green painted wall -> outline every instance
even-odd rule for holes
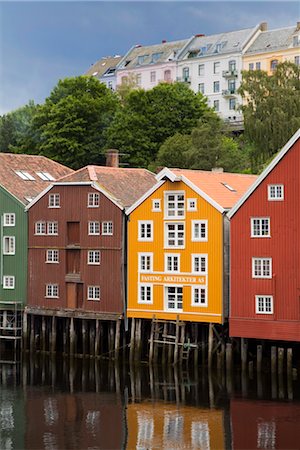
[[[0,301],[21,301],[25,306],[27,297],[27,262],[28,232],[27,214],[24,210],[24,205],[8,192],[0,186],[0,217],[3,217],[3,213],[15,213],[15,226],[2,226],[0,244]],[[15,255],[3,255],[3,236],[15,236]],[[10,275],[15,277],[15,289],[3,289],[3,275]]]

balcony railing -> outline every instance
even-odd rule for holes
[[[222,76],[226,78],[233,78],[238,76],[238,74],[237,70],[224,70],[226,71],[222,71]]]
[[[191,77],[189,76],[186,76],[182,77],[177,77],[177,81],[179,82],[186,83],[191,83]]]
[[[237,90],[235,89],[225,89],[227,90],[222,90],[222,95],[225,97],[233,97],[237,95]]]

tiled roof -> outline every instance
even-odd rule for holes
[[[296,32],[296,27],[287,27],[284,28],[273,30],[261,32],[261,33],[254,42],[245,53],[246,55],[250,53],[254,53],[267,52],[282,49],[287,49],[293,45],[293,36]]]
[[[177,176],[183,176],[211,198],[223,208],[228,209],[232,207],[255,181],[258,177],[256,175],[252,175],[231,173],[210,171],[193,170],[183,169],[168,169]]]
[[[59,180],[61,182],[86,182],[88,181],[95,182],[121,205],[124,207],[129,207],[143,195],[147,191],[156,184],[155,174],[145,169],[131,168],[120,168],[101,166],[87,166]]]
[[[21,201],[26,206],[30,200],[34,198],[52,182],[60,178],[73,172],[73,170],[43,156],[5,153],[0,153],[0,185]],[[43,180],[37,173],[48,173],[53,180]],[[28,174],[30,179],[22,179],[15,171],[22,171],[26,173],[23,177],[28,178],[26,174]]]
[[[104,57],[102,58],[90,67],[85,74],[86,75],[91,76],[95,76],[99,78],[103,75],[110,69],[114,69],[118,63],[119,63],[123,56],[119,56],[117,55],[113,57]]]

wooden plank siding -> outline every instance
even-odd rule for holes
[[[300,143],[299,138],[278,163],[256,188],[231,218],[231,296],[230,335],[238,337],[249,337],[267,339],[296,340],[300,342],[300,210],[299,206],[300,190],[299,172],[300,166]],[[271,278],[252,278],[252,257],[267,258],[272,258],[272,271]],[[251,237],[250,220],[254,217],[270,217],[270,237]],[[273,295],[273,314],[257,314],[255,307],[255,295]],[[284,200],[268,201],[268,185],[284,184]]]

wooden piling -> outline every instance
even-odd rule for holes
[[[44,316],[42,316],[42,342],[41,349],[44,353],[46,350],[46,317]]]
[[[279,375],[283,374],[283,370],[284,354],[284,349],[282,348],[278,348],[278,373]]]
[[[209,330],[208,347],[208,368],[211,369],[212,365],[212,359],[213,353],[212,355],[213,349],[213,342],[214,338],[213,333],[213,325],[211,322],[209,325]]]
[[[100,338],[100,323],[99,319],[96,319],[95,328],[96,326],[95,341],[95,347],[94,351],[95,357],[97,357],[99,356]]]
[[[82,319],[81,321],[81,325],[82,343],[82,353],[83,357],[85,357],[87,353],[87,321],[84,319]]]
[[[271,348],[271,371],[272,373],[276,373],[277,361],[277,353],[276,348],[277,347],[273,346]]]
[[[226,346],[226,371],[229,372],[232,370],[232,345],[231,343],[227,343]]]
[[[131,321],[131,327],[130,344],[130,363],[132,363],[134,359],[135,347],[135,318],[132,318]]]
[[[150,337],[149,354],[149,364],[151,365],[153,362],[153,351],[154,341],[153,343],[154,337],[154,319],[153,317],[151,324]]]
[[[69,339],[70,345],[69,350],[70,356],[74,356],[75,337],[74,319],[73,317],[70,318],[69,331]]]
[[[292,360],[293,356],[292,352],[292,348],[288,348],[287,351],[287,372],[288,376],[292,376]]]
[[[90,320],[89,335],[89,352],[90,358],[95,357],[95,332],[96,320],[92,320],[91,322]]]
[[[174,365],[176,365],[178,361],[178,352],[179,334],[179,318],[177,315],[176,328],[175,344],[174,351]]]
[[[135,357],[135,362],[139,362],[141,358],[141,326],[142,324],[141,319],[137,319],[136,323],[135,336],[135,352],[134,359]]]
[[[118,360],[119,358],[120,339],[120,336],[121,322],[119,318],[116,322],[116,326],[115,341],[115,359]]]
[[[25,352],[27,350],[28,340],[28,316],[26,311],[24,311],[23,316],[23,348]]]
[[[261,372],[262,366],[262,345],[257,345],[257,372]]]
[[[198,323],[195,323],[194,326],[194,342],[196,346],[197,344],[197,348],[195,348],[194,353],[194,367],[198,367],[199,350],[198,343]]]
[[[51,330],[50,347],[50,351],[52,354],[55,353],[56,349],[56,317],[54,316],[52,316]]]
[[[247,359],[248,347],[248,343],[247,339],[243,338],[241,338],[241,357],[242,367],[242,371],[246,371],[247,369]]]
[[[110,359],[114,357],[115,347],[115,334],[114,325],[114,321],[110,321],[109,326],[109,357]]]
[[[183,359],[183,354],[185,338],[185,323],[182,323],[181,327],[180,340],[180,346],[179,359],[180,365],[182,365]]]
[[[30,318],[31,318],[30,323],[30,352],[34,352],[35,348],[35,319],[34,315],[31,315]]]

